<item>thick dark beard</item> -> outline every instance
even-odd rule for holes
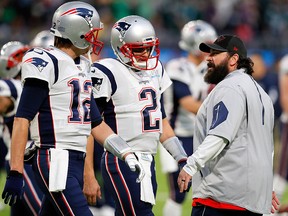
[[[221,63],[217,66],[216,66],[212,63],[209,62],[207,65],[208,65],[208,70],[204,77],[204,81],[210,84],[217,84],[223,80],[228,74],[229,72],[227,64],[228,62],[226,59],[225,61]]]

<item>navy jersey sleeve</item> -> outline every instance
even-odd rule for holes
[[[161,105],[162,119],[166,118],[166,113],[164,107],[163,96],[161,96],[160,101]]]
[[[91,124],[91,128],[93,128],[99,125],[103,120],[101,116],[95,101],[92,94],[91,95],[91,101],[90,108]]]
[[[44,100],[49,96],[49,92],[48,83],[45,81],[34,78],[27,78],[25,81],[22,92],[20,100],[17,111],[15,116],[25,118],[29,120],[29,121],[33,120],[33,119],[39,110],[40,107]]]
[[[191,92],[188,85],[182,82],[175,80],[173,80],[173,91],[176,98],[180,99],[186,96],[192,95],[191,94]]]

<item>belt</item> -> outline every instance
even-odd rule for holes
[[[74,150],[70,150],[70,148],[68,151],[69,155],[69,159],[85,160],[86,156],[86,153],[84,152]],[[49,153],[49,149],[38,149],[39,153],[39,154],[43,154],[48,155]]]

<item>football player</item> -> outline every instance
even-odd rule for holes
[[[128,169],[125,164],[111,153],[117,149],[122,150],[125,146],[118,145],[107,147],[102,157],[101,167],[105,185],[113,197],[116,207],[116,215],[153,215],[152,208],[155,203],[155,199],[157,187],[155,173],[155,165],[154,156],[157,151],[159,141],[166,148],[178,163],[185,163],[187,156],[183,148],[178,139],[175,135],[166,117],[162,101],[162,94],[170,85],[171,81],[159,59],[160,52],[159,47],[159,40],[156,36],[154,28],[149,21],[140,16],[132,15],[123,18],[117,21],[112,28],[111,33],[111,45],[117,59],[108,58],[97,61],[92,65],[91,73],[93,85],[93,93],[100,112],[104,117],[105,122],[120,136],[124,139],[137,157],[144,169],[145,175],[140,185],[137,180],[137,174]]]
[[[2,121],[1,125],[4,126],[3,134],[4,142],[7,146],[8,152],[6,155],[6,169],[8,173],[10,169],[9,163],[10,157],[10,146],[13,123],[13,119],[15,115],[22,89],[21,82],[21,62],[24,55],[30,47],[18,41],[11,41],[3,45],[0,52],[0,77],[2,78],[0,81],[0,117]],[[15,205],[11,206],[10,215],[15,216],[19,215],[36,216],[40,209],[42,196],[43,194],[40,189],[36,184],[34,174],[31,165],[25,164],[23,173],[25,185],[24,190],[23,199]]]
[[[47,49],[37,48],[28,51],[22,59],[22,74],[23,88],[13,127],[11,150],[10,169],[2,195],[4,202],[12,205],[21,199],[23,188],[23,165],[24,151],[28,136],[28,129],[30,125],[31,137],[37,147],[35,155],[32,159],[32,165],[37,183],[44,194],[39,215],[60,215],[93,216],[88,206],[88,202],[92,202],[101,197],[100,188],[94,176],[94,172],[87,172],[85,176],[91,184],[91,188],[95,188],[94,193],[84,195],[83,190],[85,156],[90,160],[92,152],[88,150],[86,156],[87,138],[91,133],[99,143],[104,143],[105,147],[116,145],[127,146],[120,151],[115,150],[133,171],[139,171],[139,182],[143,179],[144,173],[141,166],[125,141],[115,134],[102,120],[94,100],[91,100],[92,90],[89,60],[82,55],[88,52],[92,46],[94,53],[100,53],[103,43],[97,39],[99,32],[102,28],[98,12],[90,4],[79,1],[73,1],[62,4],[55,12],[52,21],[51,33],[55,36],[54,46]]]

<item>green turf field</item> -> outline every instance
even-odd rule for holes
[[[166,176],[162,174],[161,169],[159,165],[159,161],[157,155],[156,157],[156,166],[157,172],[156,170],[157,175],[158,187],[158,191],[156,199],[156,204],[153,209],[155,216],[163,216],[162,213],[162,209],[166,199],[167,199],[168,195],[167,185]],[[183,211],[182,216],[189,216],[191,213],[191,201],[192,193],[190,189],[189,195],[188,193],[187,198],[183,206]],[[2,195],[3,186],[5,182],[5,173],[1,171],[0,178],[0,192]],[[9,216],[9,208],[6,204],[4,208],[5,209],[0,210],[0,216]],[[287,203],[288,201],[288,191],[287,189],[284,197],[283,202]],[[0,209],[3,200],[1,198],[1,200]]]
[[[155,216],[162,216],[162,209],[164,205],[166,198],[167,200],[168,194],[166,176],[162,174],[161,169],[159,166],[159,161],[156,155],[156,169],[158,185],[158,191],[156,199],[156,204],[153,209]],[[187,196],[186,202],[184,203],[182,216],[189,216],[191,212],[191,200],[192,194],[191,189],[189,193]],[[0,216],[9,216],[9,206],[7,205],[4,206],[4,209],[1,210],[1,205],[3,202],[2,197],[0,200]],[[4,171],[0,173],[0,194],[2,194],[3,187],[5,182],[6,175]]]

